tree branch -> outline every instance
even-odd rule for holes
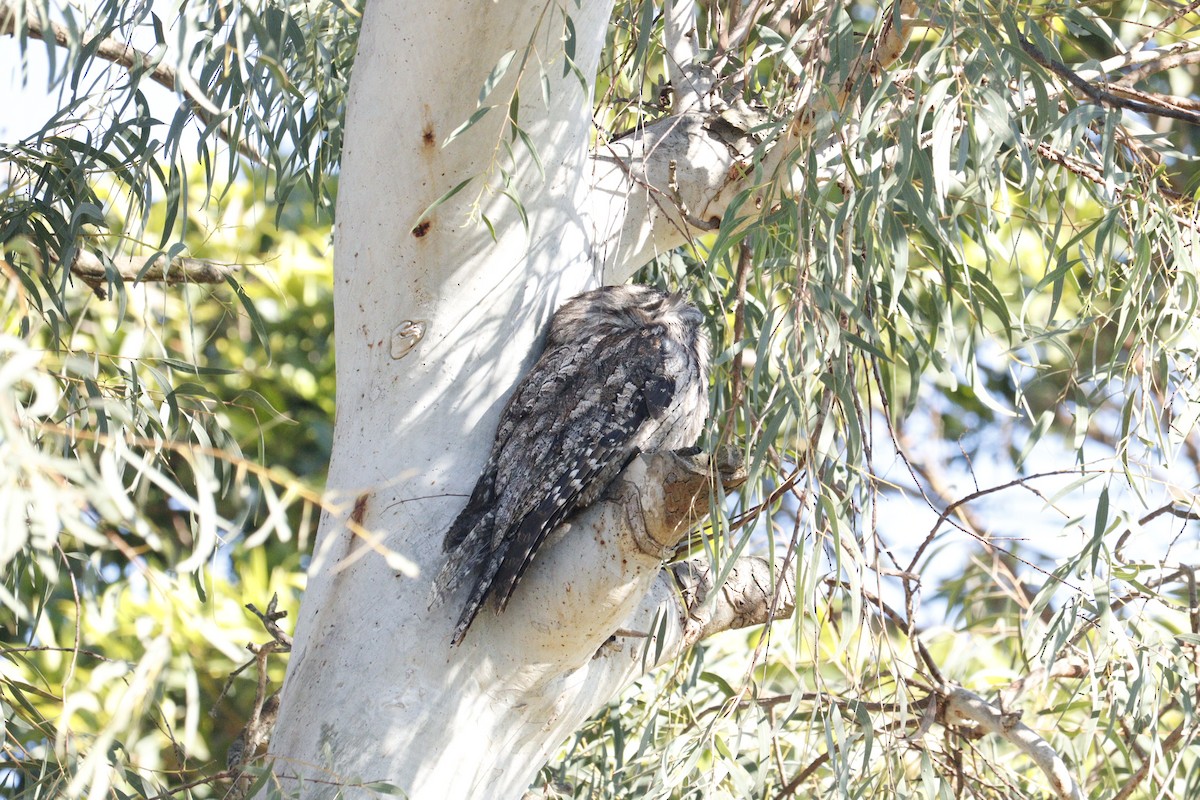
[[[713,86],[712,77],[699,62],[699,50],[696,27],[696,0],[665,0],[663,7],[664,23],[664,41],[669,79],[674,95],[672,107],[676,112],[700,109]]]
[[[845,78],[832,92],[815,92],[816,80],[810,79],[797,93],[792,105],[795,114],[789,133],[791,137],[802,139],[810,132],[816,120],[831,110],[843,107],[855,86],[867,75],[877,78],[899,58],[910,40],[916,22],[915,15],[918,9],[917,0],[896,0],[889,9],[881,29],[874,42],[864,48],[862,56],[855,61]],[[824,37],[817,37],[810,43],[810,51],[805,56],[806,61],[816,60],[825,44]],[[831,13],[834,6],[830,4]]]
[[[619,283],[659,253],[666,252],[689,240],[692,229],[720,221],[729,203],[743,187],[758,145],[748,131],[769,121],[765,114],[740,120],[736,115],[744,106],[705,113],[686,112],[648,124],[628,136],[610,142],[591,156],[593,183],[589,210],[597,232],[597,252],[604,265],[605,283]]]
[[[278,594],[274,593],[268,604],[266,611],[261,611],[253,604],[246,604],[246,608],[258,618],[268,633],[272,636],[278,652],[291,652],[293,640],[278,624],[278,620],[287,618],[287,611],[277,611],[278,601]]]
[[[760,556],[740,557],[734,564],[723,584],[716,586],[716,576],[707,558],[701,557],[671,565],[670,571],[680,590],[684,623],[683,646],[688,647],[718,632],[764,624],[774,618],[788,618],[794,613],[796,594],[794,575],[790,570],[783,570]],[[774,615],[771,610],[777,593],[779,599]]]
[[[210,101],[188,73],[178,72],[172,67],[162,63],[156,58],[112,37],[98,38],[83,44],[83,48],[91,48],[96,57],[122,67],[134,74],[142,74],[171,91],[180,93],[191,103],[194,113],[209,128],[224,112]],[[52,41],[63,48],[71,48],[71,34],[64,25],[53,22],[43,22],[36,13],[36,8],[27,3],[24,18],[24,33],[39,40]],[[234,146],[239,153],[259,165],[266,165],[266,159],[245,139],[234,139],[228,125],[223,121],[215,127],[221,139]],[[0,2],[0,35],[14,36],[18,35],[18,16],[12,2]]]
[[[998,735],[1027,754],[1048,778],[1055,793],[1062,800],[1083,800],[1084,795],[1061,757],[1041,736],[1020,721],[1020,713],[1007,712],[988,703],[979,696],[944,678],[915,631],[904,617],[860,586],[859,591],[871,608],[886,617],[919,646],[918,652],[933,679],[934,689],[932,693],[936,700],[936,721],[949,726],[972,721],[981,732]],[[1087,665],[1074,659],[1062,659],[1054,664],[1050,670],[1038,670],[1012,683],[1002,697],[1013,703],[1028,686],[1053,678],[1078,678],[1087,674]],[[832,579],[825,580],[832,585],[847,585]]]
[[[1093,101],[1101,105],[1153,115],[1178,119],[1200,125],[1200,116],[1197,112],[1160,101],[1148,102],[1130,97],[1132,90],[1123,87],[1117,92],[1096,85],[1086,80],[1065,64],[1047,56],[1029,40],[1022,36],[1017,41],[1022,50],[1036,62],[1058,75]]]
[[[179,257],[169,258],[161,253],[151,258],[113,256],[111,261],[117,277],[123,282],[164,282],[170,284],[187,283],[210,284],[223,282],[239,269],[240,265],[224,264],[193,258]],[[90,287],[100,299],[106,299],[108,284],[113,276],[98,256],[79,249],[70,271]]]
[[[977,695],[961,687],[955,686],[946,691],[939,712],[945,724],[959,724],[966,721],[975,723],[982,732],[997,735],[1022,750],[1047,777],[1056,796],[1062,800],[1083,800],[1084,795],[1062,758],[1041,736],[1020,721],[1017,715],[1003,713]]]
[[[915,24],[915,17],[918,7],[916,0],[900,0],[899,4],[893,4],[886,19],[882,30],[877,38],[871,58],[867,65],[868,74],[878,76],[899,58],[910,40]]]
[[[280,710],[280,695],[278,691],[267,696],[268,681],[267,662],[272,653],[289,653],[292,647],[292,638],[279,627],[278,621],[286,617],[287,611],[277,611],[278,593],[272,595],[265,612],[258,610],[254,604],[244,606],[257,616],[273,640],[262,644],[248,643],[247,648],[255,657],[257,675],[254,708],[247,723],[230,745],[226,754],[226,766],[233,783],[226,800],[241,800],[247,795],[252,783],[252,776],[245,773],[244,766],[260,757],[269,744]]]
[[[783,163],[790,148],[795,147],[822,109],[845,100],[855,82],[867,74],[878,75],[902,54],[915,26],[916,0],[899,0],[869,52],[857,63],[849,79],[832,94],[814,92],[815,79],[802,87],[792,104],[796,118],[779,120],[773,129],[771,116],[737,98],[725,105],[716,100],[709,109],[702,99],[713,83],[682,61],[694,58],[694,8],[691,0],[677,0],[668,10],[665,32],[678,102],[679,113],[651,123],[604,145],[591,156],[592,187],[590,212],[596,231],[597,251],[604,265],[604,282],[621,282],[653,257],[689,241],[693,230],[711,230],[753,174],[773,174]],[[822,41],[817,36],[812,46],[819,47]]]
[[[1167,54],[1129,70],[1110,86],[1130,86],[1148,77],[1180,66],[1185,66],[1200,63],[1200,50],[1187,50],[1182,52],[1175,52]]]

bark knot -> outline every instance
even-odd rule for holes
[[[731,448],[724,448],[715,458],[694,448],[683,450],[644,454],[629,465],[609,492],[609,498],[623,505],[637,548],[647,555],[661,559],[668,558],[684,534],[709,512],[709,499],[718,478],[725,489],[733,489],[745,482],[746,476],[740,455]]]
[[[670,569],[679,589],[684,619],[684,638],[690,645],[718,631],[767,623],[771,620],[790,617],[795,611],[795,585],[793,573],[762,558],[751,556],[736,560],[724,583],[718,587],[711,565],[703,559],[693,559],[671,565]]]

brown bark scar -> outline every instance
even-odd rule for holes
[[[356,525],[361,526],[366,512],[369,498],[369,494],[363,493],[356,498],[354,506],[349,517],[350,521]]]

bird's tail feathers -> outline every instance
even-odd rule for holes
[[[461,643],[468,629],[488,598],[492,582],[499,567],[499,560],[488,560],[483,566],[483,572],[478,576],[456,625],[451,640],[451,645],[456,646]]]
[[[494,518],[494,513],[468,516],[464,513],[456,519],[446,537],[448,543],[453,535],[454,545],[448,549],[447,560],[439,571],[431,588],[429,607],[437,606],[461,586],[465,579],[472,578],[485,562]]]

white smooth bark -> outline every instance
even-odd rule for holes
[[[977,695],[961,687],[950,686],[942,701],[944,718],[951,724],[973,723],[984,732],[999,736],[1013,744],[1031,758],[1048,779],[1054,795],[1062,800],[1083,800],[1084,796],[1082,789],[1075,781],[1069,768],[1055,749],[1033,730],[1020,721],[1019,715],[1006,715]]]
[[[335,281],[338,411],[328,487],[345,510],[322,520],[271,747],[271,767],[287,792],[300,786],[303,797],[330,796],[364,782],[390,781],[413,799],[519,798],[552,749],[645,668],[642,638],[607,640],[617,628],[646,631],[661,613],[669,616],[665,658],[685,643],[677,592],[657,553],[640,546],[629,502],[603,502],[566,526],[531,568],[503,616],[483,612],[460,647],[448,646],[459,595],[443,607],[427,608],[431,581],[442,561],[441,537],[470,492],[487,453],[504,400],[526,368],[549,315],[563,300],[592,285],[621,282],[653,254],[683,242],[687,228],[674,200],[663,193],[669,161],[676,161],[680,196],[691,211],[717,217],[738,183],[729,179],[736,155],[692,117],[672,126],[664,123],[590,157],[591,101],[573,75],[563,76],[561,7],[538,0],[438,4],[374,0],[367,5],[351,91],[338,206]],[[580,8],[568,3],[575,31],[575,64],[588,77],[594,73],[611,7],[611,0],[584,0]],[[535,143],[546,172],[545,181],[519,142],[515,165],[505,158],[503,116],[519,80],[519,123]],[[443,148],[442,141],[473,113],[485,77],[509,50],[517,54],[486,102],[498,107]],[[662,502],[652,498],[654,479],[624,477],[651,516]],[[512,200],[482,186],[499,184],[502,164],[528,218],[527,231]],[[434,200],[468,177],[475,180],[415,227],[418,217]],[[394,550],[417,568],[414,575],[398,572],[378,550]],[[475,199],[497,233],[469,219]],[[541,101],[539,67],[551,82],[551,103]],[[352,532],[351,519],[376,536],[371,543]]]

